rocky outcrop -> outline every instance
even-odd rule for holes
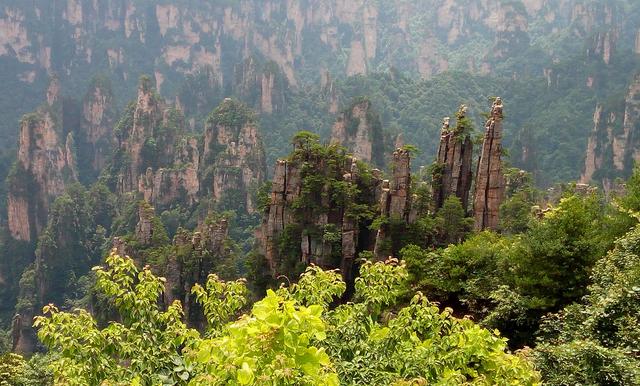
[[[498,229],[499,223],[499,212],[500,206],[504,198],[505,185],[501,159],[502,151],[502,133],[503,105],[502,101],[498,96],[493,103],[489,117],[485,125],[485,133],[481,152],[477,168],[474,202],[474,207],[475,229],[478,230],[490,229],[494,230]]]
[[[265,178],[265,154],[255,115],[246,105],[231,99],[226,99],[209,115],[204,132],[204,143],[185,131],[184,115],[181,110],[165,105],[154,91],[148,78],[142,78],[136,102],[130,105],[116,127],[117,150],[109,168],[113,188],[120,194],[138,192],[147,201],[159,209],[180,205],[186,208],[191,208],[202,199],[211,195],[218,206],[223,210],[232,209],[252,213],[255,209],[254,194]]]
[[[110,84],[107,79],[99,78],[95,78],[84,98],[82,106],[82,118],[78,141],[80,145],[78,149],[78,156],[81,161],[90,165],[90,171],[93,176],[97,175],[106,165],[111,155],[114,143],[113,129],[116,123],[115,108],[115,103]]]
[[[411,177],[410,154],[407,150],[401,149],[396,149],[392,155],[391,168],[391,179],[382,181],[381,185],[379,205],[380,209],[380,216],[394,222],[402,227],[413,220],[411,213]],[[388,224],[378,229],[375,240],[374,255],[377,259],[383,260],[394,253],[393,247],[390,243],[390,230]]]
[[[311,144],[313,140],[305,137],[294,141],[297,147],[288,159],[278,161],[275,168],[269,205],[265,209],[262,226],[256,234],[260,247],[274,275],[293,275],[300,265],[314,264],[331,269],[340,268],[344,278],[349,282],[353,280],[355,260],[362,251],[373,251],[376,237],[369,228],[371,224],[370,216],[363,216],[361,211],[373,210],[381,202],[382,190],[382,177],[379,171],[370,169],[363,163],[330,147],[324,152],[318,150],[319,144]],[[407,201],[406,192],[408,180],[402,176],[409,166],[405,163],[400,165],[393,177],[393,189],[385,195],[385,209],[395,214],[405,214]]]
[[[35,351],[38,341],[33,325],[33,319],[36,314],[36,310],[38,306],[37,300],[35,275],[33,266],[29,266],[24,272],[20,280],[20,290],[19,297],[21,300],[16,308],[16,312],[13,317],[11,325],[12,343],[12,351],[17,354],[28,355]]]
[[[339,107],[339,102],[337,92],[337,88],[335,82],[328,71],[322,71],[321,80],[321,91],[323,96],[329,105],[328,110],[330,113],[334,114],[338,113]]]
[[[136,103],[130,106],[116,128],[119,154],[125,159],[115,159],[119,163],[112,166],[117,170],[117,191],[121,194],[137,190],[138,185],[138,178],[158,157],[158,153],[164,149],[158,149],[157,132],[162,121],[164,108],[158,96],[154,92],[149,78],[143,77],[139,83]]]
[[[263,113],[269,114],[283,110],[285,103],[285,91],[288,85],[276,62],[259,63],[254,57],[250,57],[244,62],[242,66],[236,69],[236,82],[238,89],[238,94],[241,99],[258,110]]]
[[[382,128],[379,116],[373,109],[370,101],[365,98],[360,98],[353,102],[350,107],[342,112],[333,126],[331,136],[331,142],[339,144],[347,148],[358,159],[368,163],[371,163],[378,167],[382,167],[384,160],[384,149]]]
[[[450,121],[449,117],[444,118],[436,161],[432,178],[432,185],[434,212],[442,207],[446,199],[453,195],[459,198],[463,208],[467,211],[469,195],[472,182],[472,173],[471,169],[473,146],[470,136],[470,122],[466,116],[467,107],[463,104],[456,114],[456,128],[450,128]]]
[[[46,224],[48,208],[55,198],[64,193],[66,186],[70,183],[77,181],[77,172],[74,141],[71,132],[65,132],[63,118],[63,103],[58,78],[52,78],[47,93],[47,103],[38,109],[35,113],[27,115],[21,120],[18,148],[18,156],[7,182],[9,192],[7,201],[9,229],[13,238],[25,241],[34,241]]]
[[[266,175],[265,153],[255,116],[245,105],[232,99],[226,98],[210,115],[205,128],[204,139],[204,148],[202,156],[202,188],[211,194],[218,203],[233,201],[249,213],[253,213],[256,207],[252,193],[263,183]]]
[[[160,208],[168,207],[172,204],[181,204],[189,207],[198,201],[200,190],[198,175],[200,160],[200,154],[198,141],[184,133],[184,118],[180,110],[165,105],[154,91],[148,78],[143,78],[140,83],[136,102],[130,106],[116,127],[116,136],[118,147],[110,167],[116,190],[120,195],[130,192],[140,192],[147,201]]]
[[[285,160],[277,160],[272,181],[269,206],[266,210],[262,226],[258,233],[258,238],[261,244],[262,251],[273,273],[277,272],[280,258],[278,248],[278,241],[286,226],[293,223],[293,212],[290,207],[292,203],[298,197],[301,186],[299,169],[296,165]]]
[[[232,268],[222,272],[219,267],[233,258],[233,252],[230,248],[228,219],[212,212],[192,232],[181,228],[177,230],[172,243],[168,239],[161,221],[156,217],[154,208],[146,202],[140,202],[138,220],[133,236],[133,242],[120,238],[114,238],[113,248],[120,254],[131,256],[138,266],[149,265],[154,273],[165,278],[165,290],[162,299],[166,307],[177,300],[181,302],[189,324],[203,329],[205,322],[202,318],[202,312],[198,312],[199,306],[192,297],[191,289],[196,283],[205,284],[209,274],[218,271],[220,276],[226,279],[236,279]]]
[[[634,161],[640,160],[640,152],[637,131],[636,127],[640,121],[640,75],[637,75],[629,87],[624,99],[616,100],[606,104],[597,104],[593,119],[594,125],[587,146],[584,168],[580,180],[583,184],[593,181],[601,183],[607,192],[610,188],[615,177],[627,177],[631,172]]]
[[[176,152],[174,164],[166,168],[160,168],[155,170],[149,166],[145,173],[138,178],[138,191],[142,193],[145,200],[154,204],[160,207],[169,207],[173,203],[182,203],[189,207],[194,205],[198,200],[198,196],[200,192],[200,183],[198,175],[200,158],[198,141],[194,138],[190,137],[184,137],[176,145],[175,152]]]
[[[153,207],[152,207],[146,202],[142,202],[139,206],[138,217],[139,219],[136,226],[135,230],[135,234],[136,240],[140,245],[145,246],[149,246],[153,244],[154,234],[158,231],[157,227],[154,227],[155,212]]]

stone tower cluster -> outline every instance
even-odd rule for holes
[[[467,107],[462,105],[456,114],[456,126],[451,129],[449,116],[444,119],[440,142],[432,177],[433,207],[435,212],[441,208],[448,197],[453,196],[458,197],[465,211],[469,206],[469,197],[473,179],[472,164],[473,144],[470,137],[470,122],[466,116]],[[473,197],[473,214],[476,230],[497,229],[499,225],[499,208],[503,200],[505,187],[501,158],[502,152],[502,113],[503,105],[502,100],[498,96],[493,103],[485,128],[484,137],[475,177],[475,189]]]
[[[437,166],[433,174],[432,185],[434,210],[442,207],[446,198],[452,195],[459,197],[463,208],[467,208],[472,179],[472,174],[471,170],[473,147],[469,131],[470,125],[466,116],[467,107],[463,104],[456,114],[457,121],[455,128],[450,128],[450,117],[444,118],[437,158]]]

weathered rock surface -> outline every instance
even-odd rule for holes
[[[115,103],[110,85],[107,80],[100,79],[96,79],[89,89],[83,101],[81,127],[78,141],[81,145],[78,149],[80,159],[90,164],[91,172],[96,175],[105,167],[111,156],[115,139],[113,133],[113,129],[116,123],[115,110]]]
[[[252,57],[260,57],[277,64],[291,85],[299,84],[301,69],[318,71],[329,62],[340,62],[336,69],[343,75],[365,74],[382,62],[403,69],[414,69],[426,77],[449,69],[451,64],[447,55],[443,55],[438,48],[445,44],[456,46],[478,36],[478,31],[484,31],[483,37],[495,43],[477,56],[483,60],[469,59],[467,64],[472,71],[485,71],[490,68],[489,53],[496,58],[514,57],[527,47],[532,34],[566,28],[576,37],[584,37],[605,22],[611,24],[624,8],[620,6],[571,0],[562,0],[550,6],[547,1],[525,0],[521,4],[482,2],[469,5],[451,0],[437,2],[392,0],[383,5],[361,0],[317,0],[306,2],[294,2],[243,0],[235,4],[201,2],[144,6],[133,0],[106,0],[102,2],[81,4],[74,0],[64,0],[52,10],[46,1],[38,0],[30,4],[7,6],[0,15],[0,55],[10,56],[34,69],[50,70],[55,64],[50,60],[56,48],[51,38],[44,33],[48,28],[36,29],[31,21],[35,20],[47,27],[58,23],[63,34],[60,38],[77,48],[61,65],[66,68],[70,63],[87,65],[104,60],[112,68],[124,71],[125,78],[132,69],[136,51],[151,43],[159,43],[151,47],[159,59],[154,69],[164,80],[170,71],[188,73],[205,66],[211,66],[224,82],[233,76],[234,65]],[[128,44],[117,41],[106,49],[98,49],[96,36],[101,32],[126,37]],[[418,21],[430,27],[417,36],[414,25]],[[415,51],[417,55],[397,55],[408,51]],[[630,28],[630,42],[637,30]],[[324,52],[327,57],[318,57],[317,52]],[[15,75],[30,79],[20,71]],[[533,31],[529,27],[531,22],[537,26]],[[335,60],[345,53],[344,60]],[[223,50],[230,46],[238,50]]]
[[[382,128],[379,116],[373,109],[371,103],[368,99],[356,100],[349,108],[348,108],[341,113],[332,128],[331,141],[346,147],[358,159],[368,163],[371,163],[378,167],[382,167],[384,160],[384,149]]]
[[[203,144],[194,137],[185,133],[183,114],[179,109],[165,106],[153,90],[148,79],[143,79],[140,85],[136,103],[130,106],[118,125],[117,131],[118,149],[111,165],[116,191],[120,194],[139,192],[149,202],[159,208],[167,208],[175,204],[191,207],[204,197],[211,194],[217,203],[227,209],[240,209],[252,213],[255,209],[254,192],[263,182],[266,174],[264,149],[254,115],[246,106],[234,100],[227,99],[211,114],[205,128]]]
[[[237,101],[227,98],[222,103],[210,116],[205,128],[202,171],[204,190],[211,192],[216,201],[231,200],[242,205],[248,213],[253,213],[255,209],[255,203],[251,192],[256,190],[264,181],[266,174],[266,168],[264,148],[255,117],[247,107]]]
[[[382,181],[381,186],[379,206],[380,208],[380,216],[406,225],[410,222],[411,206],[411,175],[410,154],[407,150],[401,149],[396,149],[392,155],[391,170],[391,179]],[[384,226],[377,231],[375,240],[374,255],[377,259],[382,260],[387,258],[393,252],[389,245],[389,231],[388,226]]]
[[[292,266],[314,264],[330,269],[339,268],[345,280],[349,283],[354,279],[356,259],[362,251],[372,252],[379,258],[385,258],[393,253],[392,244],[388,237],[390,230],[387,223],[378,230],[370,230],[373,217],[388,219],[397,223],[408,224],[412,221],[410,155],[407,150],[397,149],[393,155],[390,180],[383,180],[381,171],[370,169],[354,157],[337,154],[329,157],[323,152],[315,153],[301,145],[297,145],[289,159],[277,161],[275,169],[269,205],[265,210],[262,227],[257,232],[258,242],[273,274],[291,273]],[[336,198],[343,194],[337,192],[353,192],[346,201]],[[372,212],[367,216],[361,216],[363,208]]]
[[[580,179],[583,184],[593,181],[601,183],[607,192],[612,188],[613,179],[617,176],[626,177],[631,173],[634,161],[640,160],[640,143],[638,139],[637,127],[640,121],[640,75],[636,75],[627,92],[625,98],[607,105],[597,104],[594,116],[594,125],[587,145],[584,169]]]
[[[325,175],[334,175],[342,184],[359,190],[362,194],[357,203],[375,207],[382,179],[377,174],[365,181],[361,178],[359,166],[355,158],[346,156],[343,164],[335,170],[321,159],[293,159],[277,161],[273,179],[270,203],[266,211],[261,229],[256,234],[263,253],[274,275],[283,273],[286,252],[280,249],[282,237],[294,237],[292,243],[297,243],[296,252],[298,261],[304,264],[314,264],[327,268],[340,268],[343,276],[348,281],[353,280],[355,258],[365,249],[373,250],[374,237],[370,237],[367,222],[354,216],[350,209],[343,204],[334,202],[331,198],[332,187],[325,184],[317,191],[303,193],[303,186],[307,177],[316,172]],[[300,200],[313,200],[314,204],[308,207],[300,207]],[[307,162],[318,162],[313,167]],[[357,204],[351,202],[346,205]]]
[[[166,233],[153,208],[146,202],[141,202],[138,215],[138,222],[134,232],[136,244],[128,244],[123,239],[115,238],[113,246],[119,253],[131,256],[140,266],[149,264],[155,274],[165,277],[166,281],[162,300],[167,307],[177,300],[181,301],[185,314],[190,325],[200,328],[204,327],[204,321],[198,305],[192,296],[191,289],[196,283],[201,284],[206,283],[207,277],[222,262],[229,259],[232,255],[232,251],[229,247],[229,225],[226,218],[214,215],[210,215],[191,232],[181,228],[178,229],[171,244],[166,237]],[[220,272],[224,279],[235,278],[233,272]],[[167,260],[161,263],[155,260],[159,254]]]
[[[12,237],[19,240],[30,241],[35,240],[45,225],[49,206],[54,199],[63,193],[68,184],[77,181],[77,172],[74,141],[71,132],[65,132],[62,112],[63,108],[60,86],[57,78],[53,78],[47,91],[47,102],[34,113],[26,116],[21,120],[17,160],[7,182],[9,191],[8,198],[8,224]]]
[[[477,169],[474,202],[474,209],[475,229],[478,230],[490,229],[494,230],[498,229],[499,223],[499,212],[500,206],[504,198],[505,185],[501,159],[502,151],[502,132],[503,104],[501,98],[496,98],[492,106],[489,118],[485,125],[485,131],[483,143]]]
[[[468,129],[469,124],[466,118],[467,107],[462,105],[456,114],[457,121],[455,128],[450,128],[449,117],[444,118],[439,147],[432,180],[433,202],[435,211],[441,208],[448,197],[453,195],[459,198],[463,208],[467,211],[469,195],[472,182],[472,173],[471,169],[473,146]]]

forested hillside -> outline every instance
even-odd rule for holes
[[[197,1],[193,0],[3,1],[0,8],[0,179],[0,385],[273,385],[576,384],[639,385],[640,269],[637,244],[640,211],[640,19],[640,3],[633,0],[415,0]]]

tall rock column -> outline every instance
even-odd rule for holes
[[[470,123],[466,117],[467,107],[462,104],[456,114],[457,121],[455,128],[451,129],[449,125],[449,117],[444,118],[436,164],[432,179],[433,183],[432,187],[434,198],[434,209],[436,210],[442,207],[446,199],[452,195],[457,196],[460,200],[463,208],[467,210],[468,206],[469,192],[471,187],[472,177],[471,169],[473,146],[469,133]]]
[[[401,149],[396,149],[392,156],[392,171],[391,180],[383,180],[380,198],[380,215],[385,218],[407,224],[410,220],[411,198],[410,190],[411,184],[410,159],[410,154],[407,150]],[[376,236],[374,250],[374,256],[381,260],[386,258],[390,253],[394,252],[390,242],[389,227],[385,225],[378,230]]]
[[[257,207],[250,193],[264,182],[266,174],[265,152],[255,116],[249,108],[240,102],[227,98],[210,114],[205,128],[204,143],[201,166],[203,189],[210,191],[217,202],[226,205],[232,201],[234,205],[240,205],[249,213],[253,213]]]
[[[47,91],[47,103],[40,107],[35,113],[24,116],[20,124],[20,129],[17,160],[7,180],[8,194],[8,223],[10,232],[13,238],[25,241],[35,240],[46,224],[48,209],[54,199],[63,194],[68,184],[77,181],[77,173],[73,135],[69,132],[65,132],[63,125],[62,100],[59,81],[53,77]]]
[[[371,103],[368,99],[362,98],[353,102],[351,106],[342,112],[332,128],[331,142],[340,144],[346,147],[358,159],[368,163],[372,163],[377,167],[382,167],[384,160],[384,150],[382,128],[378,114],[374,112]]]
[[[478,164],[474,203],[475,230],[493,229],[497,229],[499,225],[499,209],[504,197],[505,185],[501,162],[502,144],[501,145],[502,134],[503,104],[501,98],[497,97],[494,102],[491,109],[490,116],[485,125],[485,132],[481,155]]]
[[[96,78],[92,83],[83,101],[81,128],[81,138],[77,139],[81,147],[78,149],[80,161],[88,164],[87,167],[90,171],[92,175],[97,175],[106,165],[107,161],[111,154],[113,148],[114,140],[112,131],[115,124],[114,99],[108,79]]]
[[[154,131],[162,120],[162,108],[161,103],[154,92],[149,78],[143,76],[138,87],[137,99],[135,105],[131,105],[120,122],[117,129],[117,138],[120,152],[125,160],[115,167],[119,172],[117,184],[117,191],[121,194],[137,190],[139,175],[143,173],[150,162],[149,158],[157,153],[157,142],[154,138]]]

